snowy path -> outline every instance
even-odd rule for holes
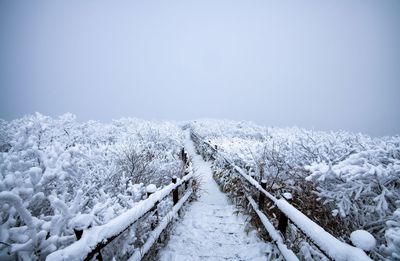
[[[196,153],[193,143],[187,133],[186,149],[193,158],[193,165],[196,174],[202,176],[203,188],[202,194],[199,200],[191,204],[185,214],[182,220],[176,226],[167,245],[160,253],[160,260],[164,261],[211,260],[267,260],[267,255],[271,250],[271,245],[261,241],[253,231],[248,234],[245,231],[245,218],[242,214],[237,215],[234,206],[230,204],[227,198],[219,189],[217,183],[213,180],[210,163],[204,161],[201,156]]]

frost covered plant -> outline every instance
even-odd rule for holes
[[[386,247],[385,245],[381,245],[380,249],[383,253],[389,257],[395,259],[393,260],[400,259],[399,248],[400,250],[400,208],[397,208],[397,209],[385,224],[389,227],[388,228],[385,232],[385,238],[387,243]]]
[[[191,128],[204,140],[217,147],[219,152],[236,165],[244,169],[257,180],[266,179],[267,189],[278,197],[285,192],[291,192],[294,196],[293,204],[301,211],[336,236],[350,242],[350,235],[354,230],[364,229],[371,233],[378,241],[378,246],[370,251],[375,259],[398,258],[400,254],[399,241],[398,218],[396,214],[400,206],[400,137],[385,137],[373,138],[366,135],[343,132],[329,132],[311,131],[298,128],[266,128],[249,123],[230,121],[203,120],[191,123]],[[227,167],[217,160],[214,165],[220,174]],[[212,153],[198,146],[199,151],[208,158],[213,158]],[[225,187],[235,180],[229,175],[224,175]]]
[[[92,121],[81,123],[77,122],[74,115],[66,114],[58,118],[52,118],[37,113],[10,122],[0,121],[0,256],[10,256],[16,259],[27,260],[44,259],[48,254],[69,244],[76,240],[74,229],[82,229],[104,223],[130,208],[145,195],[144,186],[150,181],[160,186],[170,182],[169,176],[178,170],[182,163],[178,156],[183,144],[184,135],[179,128],[172,124],[148,122],[134,119],[122,119],[107,125]],[[128,146],[132,154],[139,155],[134,164],[133,173],[124,164],[124,149]]]
[[[357,153],[350,156],[346,159],[333,165],[324,163],[314,164],[306,167],[312,174],[305,179],[312,181],[318,185],[318,195],[324,203],[333,203],[335,207],[332,211],[333,216],[339,216],[345,223],[349,231],[353,231],[359,229],[364,229],[370,232],[378,239],[379,249],[374,249],[377,255],[394,256],[399,255],[400,251],[399,244],[396,245],[397,240],[393,240],[393,232],[400,228],[399,223],[396,223],[397,213],[400,206],[400,150],[397,146],[392,147],[388,146],[387,150],[377,149],[369,150]]]

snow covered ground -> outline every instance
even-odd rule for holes
[[[203,184],[201,197],[188,208],[182,220],[174,228],[168,244],[160,253],[160,260],[165,261],[210,260],[265,260],[272,257],[276,251],[273,245],[263,242],[258,238],[255,230],[247,231],[247,226],[246,217],[239,213],[237,213],[237,209],[231,204],[225,194],[220,191],[212,176],[211,168],[211,164],[203,160],[201,156],[196,153],[191,140],[187,137],[186,147],[189,153],[192,157],[195,174],[201,176]]]

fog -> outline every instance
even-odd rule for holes
[[[233,0],[171,1],[108,1],[100,0],[70,1],[0,1],[0,118],[9,120],[38,111],[47,115],[55,116],[68,112],[75,113],[80,121],[92,119],[107,122],[114,118],[131,117],[160,120],[188,120],[200,118],[220,118],[251,121],[268,126],[296,126],[321,130],[345,130],[376,135],[400,135],[400,1],[345,0],[341,1],[237,1]]]

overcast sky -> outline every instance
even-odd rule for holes
[[[256,0],[108,1],[98,0],[66,1],[14,1],[0,0],[0,118],[9,120],[37,111],[47,115],[55,116],[68,112],[74,113],[82,121],[90,119],[105,121],[126,116],[148,119],[183,120],[201,118],[225,118],[237,120],[249,120],[268,126],[296,126],[326,130],[340,129],[377,135],[391,135],[400,133],[400,1],[373,0],[311,1]]]

